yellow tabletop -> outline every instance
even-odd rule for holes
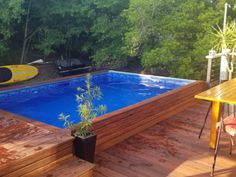
[[[210,143],[210,147],[214,149],[215,147],[217,133],[216,124],[219,120],[220,111],[220,107],[221,103],[223,103],[236,104],[236,78],[229,81],[223,83],[207,90],[199,94],[195,95],[195,98],[205,100],[211,101],[213,102],[212,107],[212,119],[211,126]]]
[[[211,101],[218,101],[222,103],[225,103],[236,104],[236,78],[229,81],[227,81],[210,89],[203,92],[195,96],[195,98]]]

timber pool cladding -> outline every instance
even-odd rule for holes
[[[43,124],[39,122],[32,121],[18,115],[0,110],[0,172],[0,176],[14,177],[19,176],[24,176],[33,171],[39,169],[43,168],[46,166],[55,166],[55,161],[58,163],[71,157],[72,155],[72,137],[68,136],[68,131],[56,128],[49,125]]]
[[[207,89],[208,85],[205,81],[196,81],[187,85],[168,92],[149,99],[107,114],[99,117],[93,120],[93,129],[97,134],[96,154],[112,146],[149,127],[154,125],[159,122],[177,113],[190,106],[191,106],[197,102],[193,96]],[[34,84],[28,85],[15,86],[8,88],[4,88],[0,89],[0,90],[6,90],[20,88],[27,86],[31,86],[53,82],[82,77],[87,73],[83,74],[71,76],[40,82]],[[106,72],[109,70],[105,70],[101,71],[90,72],[93,74]],[[37,122],[36,120],[31,122]]]
[[[46,169],[56,167],[65,161],[71,158],[73,154],[73,146],[72,148],[73,139],[68,131],[40,122],[18,115],[0,109],[0,176],[16,177],[17,176],[27,176],[27,174],[44,172]],[[49,80],[35,83],[31,84],[8,86],[9,87],[0,87],[0,91],[5,91],[13,89],[18,89],[26,87],[32,86],[71,79],[85,76],[87,74],[80,74],[82,75],[77,75],[54,79]],[[35,129],[41,131],[36,133],[32,133],[26,136],[20,136],[16,139],[23,142],[19,144],[14,138],[14,136],[18,136]],[[33,145],[31,140],[35,140],[36,138],[39,142]],[[94,73],[102,73],[106,71],[104,71],[91,72]],[[7,157],[3,158],[1,154]],[[28,126],[32,128],[24,127]],[[4,163],[1,163],[3,159]],[[24,154],[20,153],[23,152]],[[6,158],[11,157],[8,159]]]
[[[138,103],[99,117],[93,120],[93,129],[97,135],[96,154],[126,139],[147,128],[152,126],[161,121],[191,106],[197,102],[193,96],[207,89],[209,85],[204,81],[195,81],[195,82],[168,92]]]

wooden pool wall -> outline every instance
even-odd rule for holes
[[[152,98],[110,113],[104,115],[93,120],[93,130],[96,132],[97,136],[96,153],[100,152],[122,141],[147,128],[152,126],[161,121],[191,106],[198,102],[193,98],[196,94],[207,89],[208,85],[205,81],[195,81],[195,82]],[[83,74],[79,75],[69,76],[62,78],[46,81],[26,86],[31,86],[53,82],[57,81],[61,81],[73,78],[83,77],[87,74]],[[25,87],[26,85],[21,86],[17,86],[2,88],[0,90],[5,90]],[[102,73],[107,71],[92,72],[95,73]]]
[[[96,153],[100,152],[142,131],[147,128],[152,126],[161,121],[191,106],[198,102],[194,99],[194,95],[202,91],[206,90],[208,86],[206,82],[202,81],[195,81],[193,83],[160,95],[138,103],[113,112],[94,119],[93,126],[93,130],[97,133],[97,138]]]

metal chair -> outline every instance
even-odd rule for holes
[[[229,153],[231,156],[232,152],[232,148],[234,144],[233,137],[234,136],[236,135],[236,122],[235,111],[234,114],[229,116],[225,118],[223,118],[223,108],[222,111],[220,118],[220,122],[217,123],[218,132],[217,136],[216,145],[214,156],[213,164],[212,165],[211,176],[215,175],[214,174],[215,166],[218,153],[219,146],[222,130],[228,134],[230,138],[230,151]]]

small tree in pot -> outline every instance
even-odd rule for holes
[[[104,114],[106,110],[106,106],[104,105],[94,106],[93,101],[94,100],[100,100],[102,97],[102,93],[99,87],[91,85],[91,75],[87,73],[86,80],[86,89],[81,89],[83,88],[79,87],[76,89],[81,93],[77,95],[76,96],[76,100],[78,103],[78,113],[81,120],[78,124],[73,124],[73,122],[69,121],[70,115],[64,115],[63,113],[59,115],[59,119],[63,120],[64,122],[64,126],[65,126],[71,129],[72,134],[75,138],[74,141],[75,155],[80,158],[81,158],[90,162],[94,161],[95,148],[96,144],[96,134],[93,132],[91,132],[92,122],[93,119],[98,116]]]
[[[232,23],[227,23],[224,29],[221,29],[218,25],[218,29],[213,27],[214,32],[212,33],[214,37],[214,42],[215,46],[214,47],[217,51],[221,52],[221,73],[223,77],[222,80],[227,80],[232,78],[232,74],[234,69],[235,57],[236,51],[235,53],[236,45],[236,22],[234,21],[230,22]]]

